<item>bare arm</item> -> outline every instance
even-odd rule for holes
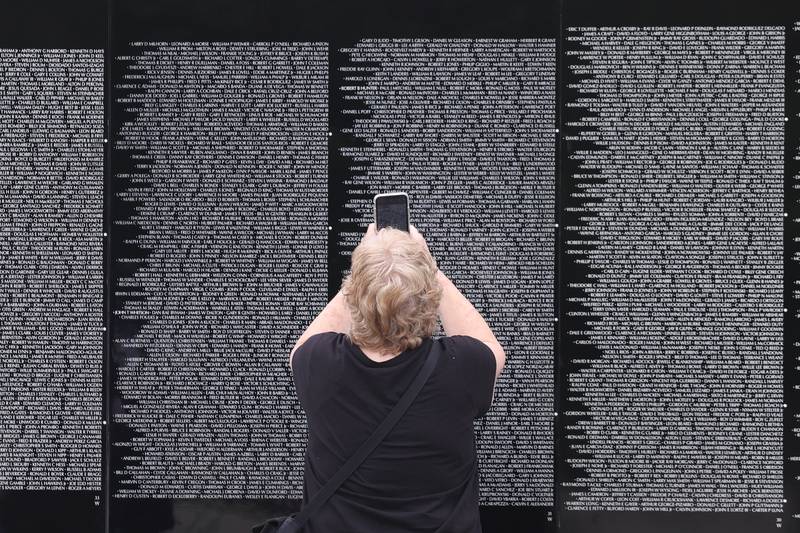
[[[290,352],[289,363],[290,369],[293,355],[297,348],[303,344],[308,338],[316,334],[331,331],[339,333],[348,333],[350,329],[351,323],[350,313],[344,300],[344,296],[341,289],[315,319],[311,323],[304,332],[298,339]],[[365,234],[362,238],[361,243],[370,238],[374,238],[377,232],[375,222],[369,225]]]
[[[467,335],[479,340],[486,344],[495,356],[496,364],[496,373],[495,380],[501,374],[506,359],[504,350],[483,318],[471,303],[447,277],[440,269],[436,275],[443,290],[442,297],[439,308],[439,314],[445,334],[449,336],[458,335]],[[410,233],[414,239],[419,241],[425,248],[430,253],[424,238],[413,225],[410,225]]]
[[[443,289],[442,297],[439,309],[439,313],[444,331],[448,336],[457,335],[467,335],[482,341],[490,348],[496,359],[496,379],[500,375],[505,363],[505,352],[486,322],[477,310],[440,269],[437,276]]]

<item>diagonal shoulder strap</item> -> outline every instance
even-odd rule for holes
[[[369,437],[295,517],[287,519],[279,529],[279,533],[294,533],[300,530],[308,519],[328,500],[339,487],[369,455],[385,437],[397,423],[416,397],[432,373],[436,363],[431,344],[431,348],[427,354],[425,363],[411,384],[389,414]]]

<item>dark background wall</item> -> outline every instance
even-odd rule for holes
[[[353,193],[354,160],[342,154],[355,146],[369,145],[349,132],[354,120],[342,112],[354,105],[339,88],[346,83],[340,67],[353,64],[346,50],[366,38],[555,40],[554,135],[537,131],[543,151],[537,152],[537,165],[552,154],[552,167],[527,165],[520,175],[537,185],[509,195],[521,201],[506,208],[520,221],[513,240],[526,254],[516,258],[510,249],[498,250],[519,280],[532,279],[533,252],[542,263],[552,265],[551,274],[533,286],[494,295],[480,289],[496,266],[487,269],[477,254],[468,265],[457,266],[460,256],[441,241],[431,241],[435,255],[451,266],[456,277],[492,325],[508,327],[503,340],[512,343],[511,326],[524,318],[501,318],[500,305],[510,302],[521,314],[546,313],[525,324],[524,343],[544,343],[551,366],[525,363],[535,360],[522,350],[517,352],[519,366],[511,366],[503,388],[514,393],[487,424],[476,421],[484,458],[490,455],[492,429],[514,417],[547,419],[540,426],[519,430],[510,446],[540,446],[540,440],[524,440],[535,432],[552,431],[550,450],[539,448],[524,457],[521,479],[543,479],[546,473],[530,474],[531,462],[540,470],[552,470],[552,494],[527,505],[529,495],[515,502],[501,487],[483,494],[483,531],[725,531],[725,532],[800,531],[800,491],[798,491],[797,220],[799,220],[797,184],[800,152],[800,11],[793,2],[675,2],[659,5],[635,2],[101,2],[8,5],[0,23],[0,48],[88,48],[105,50],[105,300],[104,305],[102,489],[98,491],[0,490],[0,531],[221,532],[245,529],[266,516],[297,509],[296,489],[288,488],[282,497],[118,496],[132,472],[125,468],[134,454],[126,448],[139,435],[121,416],[131,414],[137,405],[119,385],[121,377],[149,348],[130,342],[154,323],[156,311],[134,318],[129,307],[144,297],[122,294],[123,284],[139,268],[119,258],[153,258],[142,240],[143,227],[132,224],[138,208],[148,205],[150,193],[132,197],[136,182],[130,177],[157,171],[152,167],[142,171],[142,154],[152,155],[152,143],[138,153],[131,144],[131,125],[142,112],[127,98],[138,91],[122,86],[131,82],[126,57],[143,53],[137,42],[328,42],[329,54],[327,127],[331,139],[325,140],[327,183],[317,193],[327,200],[317,222],[327,221],[330,229],[308,235],[309,242],[324,244],[326,265],[308,266],[306,277],[290,279],[314,279],[319,295],[307,298],[308,306],[286,312],[287,322],[277,312],[262,323],[263,329],[280,331],[284,338],[267,340],[252,334],[247,346],[257,354],[259,346],[287,344],[336,291],[348,267],[353,235],[364,230],[363,205],[352,201],[372,196],[365,192]],[[727,233],[711,233],[711,219],[717,215],[727,229],[738,228],[752,239],[777,235],[781,244],[781,258],[752,269],[746,256],[727,254],[733,258],[724,268],[709,256],[695,262],[715,272],[707,298],[734,290],[721,281],[727,272],[739,287],[750,287],[748,305],[729,301],[730,321],[736,334],[755,341],[733,351],[706,346],[691,370],[676,374],[677,363],[665,342],[660,351],[666,366],[641,374],[632,365],[643,352],[631,347],[636,331],[603,344],[591,333],[597,324],[584,286],[599,279],[593,275],[604,270],[582,260],[585,249],[576,239],[602,239],[588,221],[602,211],[606,216],[618,216],[630,209],[609,194],[604,207],[587,211],[586,197],[579,194],[590,181],[585,175],[586,149],[603,151],[609,147],[588,133],[595,129],[584,118],[603,112],[589,111],[578,87],[582,80],[601,75],[571,68],[586,60],[578,54],[591,48],[586,28],[627,27],[623,39],[632,44],[655,27],[673,27],[678,34],[695,35],[700,27],[722,28],[721,39],[730,38],[731,27],[778,27],[783,34],[783,79],[773,81],[784,88],[782,125],[775,126],[775,117],[753,114],[730,125],[743,130],[748,122],[763,128],[747,138],[725,145],[718,154],[740,154],[743,162],[721,176],[712,189],[694,187],[685,201],[665,197],[651,205],[644,188],[631,186],[634,209],[677,205],[686,211],[678,218],[695,221],[700,232],[708,231],[710,249],[723,248]],[[670,403],[685,398],[711,398],[718,427],[729,421],[727,447],[744,458],[757,458],[754,441],[775,444],[763,457],[781,456],[780,493],[765,498],[764,502],[746,501],[762,485],[775,486],[775,476],[765,466],[727,459],[723,462],[755,477],[730,481],[731,471],[711,470],[700,474],[698,459],[679,472],[696,482],[685,489],[698,498],[692,504],[678,505],[669,498],[661,500],[661,510],[646,510],[647,504],[624,486],[635,474],[614,472],[612,450],[575,448],[580,443],[609,443],[582,430],[581,421],[598,420],[612,411],[590,403],[596,392],[579,388],[583,368],[602,368],[597,361],[608,361],[611,353],[632,353],[611,392],[619,396],[640,392],[649,406],[649,411],[665,414],[659,425],[645,427],[670,427]],[[286,401],[264,407],[299,420],[285,368],[253,371],[259,379],[249,383],[263,389],[264,402]],[[709,85],[709,96],[716,104],[740,93],[746,97],[739,107],[756,109],[759,101],[775,103],[764,92],[741,86]],[[488,234],[477,215],[453,215],[440,234],[454,240]],[[425,208],[424,178],[413,184],[421,201],[412,204],[412,222],[437,236],[433,207]],[[499,191],[479,192],[477,186],[464,199],[466,206],[498,219]],[[620,502],[605,498],[601,505],[577,505],[581,493],[606,485],[621,488]],[[738,203],[724,203],[719,199],[731,192],[725,178],[754,183]],[[712,335],[700,319],[713,314],[710,307],[697,312],[695,324],[698,338],[717,340],[734,334],[727,331]],[[716,501],[744,500],[723,510],[709,510],[701,496],[710,490],[717,490]],[[780,203],[766,194],[775,175],[772,163],[782,166]],[[618,128],[602,139],[635,144],[621,117]],[[647,487],[671,486],[672,480],[658,477],[672,467],[656,468],[647,477]],[[611,240],[637,234],[633,217],[611,231]],[[615,78],[611,92],[597,92],[598,106],[609,101],[609,94],[622,94],[625,77]],[[763,135],[779,133],[782,144],[776,164]],[[688,209],[690,205],[719,205],[728,216],[706,210],[707,219]],[[671,391],[657,388],[669,375],[672,385],[697,379],[696,385]],[[775,251],[763,240],[741,244],[747,250],[764,251],[764,257]],[[604,425],[613,435],[628,435],[621,420],[608,419]],[[593,456],[607,459],[592,472],[575,462]],[[692,428],[695,444],[706,442],[708,430],[697,423]],[[691,286],[691,276],[669,277],[672,287]],[[659,153],[621,159],[640,170],[643,160]],[[537,210],[534,198],[553,199],[552,210]],[[664,456],[658,451],[642,451],[644,465]],[[524,138],[514,154],[522,162],[521,149],[536,144],[536,139]],[[782,275],[783,295],[773,292],[775,271]],[[718,70],[703,67],[714,79],[732,57],[722,57]],[[734,318],[754,309],[762,311],[746,323]],[[258,363],[274,363],[280,354],[259,354]],[[599,300],[619,304],[618,293],[599,294]],[[703,127],[714,120],[702,114],[689,123]],[[693,420],[691,401],[680,412],[682,420]],[[712,156],[687,174],[715,166]],[[526,290],[546,290],[524,305]],[[611,151],[602,152],[601,163],[619,161]],[[780,331],[746,327],[780,323]],[[659,305],[674,308],[677,301],[666,295]],[[537,128],[551,117],[540,108]],[[258,310],[249,315],[240,308],[230,311],[257,320]],[[652,146],[658,152],[668,149],[654,136]],[[656,274],[646,274],[642,287],[649,287]],[[541,493],[538,487],[522,487],[517,492]],[[725,383],[744,383],[742,390],[726,388]],[[769,55],[758,49],[751,52],[760,61]],[[536,234],[536,242],[521,240],[525,233]],[[710,448],[696,450],[707,458],[714,456]],[[641,81],[641,73],[632,68],[626,73]],[[551,214],[553,229],[541,230]],[[513,414],[514,398],[524,413]],[[619,250],[634,246],[619,239]],[[695,294],[695,309],[706,300]],[[630,415],[636,402],[623,403]],[[718,363],[732,374],[714,371]],[[675,138],[671,150],[687,139]],[[777,338],[783,342],[779,349],[770,343]],[[277,446],[276,440],[264,445],[265,450]],[[711,48],[704,61],[720,51]],[[16,380],[24,386],[26,379],[18,374]],[[647,109],[653,101],[636,104]],[[727,191],[714,196],[714,187]],[[275,431],[291,434],[286,426]],[[764,297],[754,295],[760,285]],[[654,338],[666,333],[654,329]],[[254,436],[251,448],[260,447]]]

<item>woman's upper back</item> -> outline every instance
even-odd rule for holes
[[[419,371],[429,350],[437,360],[433,374],[395,428],[327,503],[306,529],[309,533],[324,525],[326,531],[335,531],[335,524],[345,522],[340,531],[401,531],[480,532],[477,513],[477,461],[472,420],[488,411],[492,397],[496,363],[492,351],[482,342],[467,336],[428,338],[416,349],[408,350],[383,362],[372,361],[342,333],[328,332],[311,336],[294,354],[292,368],[297,394],[308,420],[309,438],[306,459],[304,501],[314,495],[388,414]]]

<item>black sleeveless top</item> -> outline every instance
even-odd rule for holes
[[[378,447],[310,520],[303,531],[307,533],[406,533],[410,531],[437,533],[481,533],[478,506],[478,466],[472,420],[484,415],[491,403],[496,367],[495,355],[483,342],[468,336],[426,338],[421,345],[384,362],[372,361],[342,333],[326,332],[309,337],[295,352],[292,361],[292,371],[298,397],[308,421],[308,441],[305,459],[303,503],[307,502],[369,436],[390,411],[421,368],[429,348],[437,360],[434,372],[406,413]]]

